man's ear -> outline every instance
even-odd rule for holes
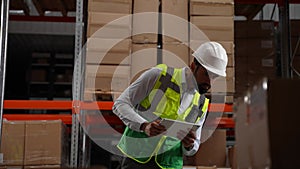
[[[190,68],[192,71],[193,73],[195,69],[195,67],[196,67],[194,62],[192,62],[190,66]]]

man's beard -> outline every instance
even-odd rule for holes
[[[198,89],[200,94],[204,94],[207,93],[208,89],[204,88],[203,85],[204,84],[198,84]]]

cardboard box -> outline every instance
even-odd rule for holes
[[[202,130],[202,135],[206,135],[207,136],[202,136],[202,139],[205,138],[209,135],[211,135],[207,141],[203,142],[202,142],[197,152],[194,156],[188,157],[186,158],[191,158],[192,164],[192,165],[199,166],[210,166],[223,167],[225,166],[226,158],[226,131],[224,130],[218,129],[214,131],[204,130]]]
[[[31,72],[31,81],[34,82],[45,82],[47,78],[47,71],[43,69],[32,69]]]
[[[152,1],[146,0],[137,0],[139,1],[134,1],[133,17],[132,34],[133,35],[132,39],[134,43],[156,43],[158,40],[158,20],[159,4],[159,0],[150,0]],[[143,13],[145,12],[155,12],[153,13]]]
[[[101,12],[118,13],[131,14],[132,12],[132,0],[117,0],[119,1],[111,0],[113,1],[105,0],[100,0],[94,1],[96,0],[91,0],[89,1],[88,2],[88,11],[91,12]]]
[[[239,97],[250,87],[252,86],[263,77],[267,77],[273,79],[277,77],[277,73],[278,69],[276,65],[276,55],[272,55],[267,57],[261,56],[254,54],[247,56],[239,55],[235,57],[235,63],[236,61],[235,70],[236,74],[235,79],[236,92],[236,96]]]
[[[105,52],[97,51],[88,51],[90,50],[86,51],[86,63],[89,64],[105,64],[116,65],[123,64],[127,65],[131,63],[131,54],[126,52],[110,52],[110,51],[106,53]]]
[[[235,21],[234,24],[234,30],[235,30],[234,34],[235,38],[269,38],[274,36],[275,34],[275,23],[272,21],[250,21],[252,22],[246,21]]]
[[[102,76],[106,76],[113,77],[111,76],[125,77],[129,77],[130,67],[131,66],[119,65],[118,66],[112,65],[86,65],[86,74],[90,76],[98,77]]]
[[[235,59],[234,54],[227,54],[228,58],[228,61],[227,66],[230,67],[235,67]]]
[[[216,41],[219,43],[223,46],[226,51],[227,54],[233,54],[235,49],[234,46],[234,45],[233,41]],[[191,49],[195,49],[196,50],[199,46],[205,42],[207,41],[192,40],[191,39],[190,44]]]
[[[88,38],[86,46],[86,63],[90,64],[130,64],[131,41],[130,39],[113,39],[93,38]]]
[[[117,92],[121,92],[125,90],[129,85],[129,78],[127,77],[117,77],[105,76],[101,76],[95,77],[90,76],[86,77],[86,86],[85,90],[99,91],[106,92],[112,92],[116,91]]]
[[[40,121],[26,121],[25,128],[25,150],[24,165],[59,165],[66,166],[68,163],[68,142],[66,132],[66,127],[61,120],[54,120],[48,121],[44,120]]]
[[[268,80],[264,79],[255,85],[244,98],[238,99],[235,105],[236,123],[235,131],[236,131],[237,160],[238,168],[294,168],[297,163],[298,159],[294,154],[298,153],[300,148],[298,142],[300,136],[297,128],[292,125],[297,123],[299,118],[298,107],[298,102],[296,98],[300,93],[299,87],[300,83],[300,79],[282,79]],[[288,112],[287,118],[285,118],[285,112]],[[281,89],[285,89],[284,93]],[[281,98],[287,98],[282,100]]]
[[[163,41],[164,43],[173,42],[187,42],[188,40],[189,35],[188,24],[189,24],[188,17],[188,0],[163,0],[161,1],[162,9],[162,31],[163,35],[168,35],[163,37]]]
[[[0,169],[22,169],[25,167],[23,166],[0,166]]]
[[[117,39],[124,39],[129,38],[130,40],[131,34],[131,29],[130,27],[114,26],[110,26],[106,25],[105,27],[102,25],[95,25],[89,24],[87,30],[87,37],[94,37],[108,39],[116,38]]]
[[[130,52],[131,46],[131,40],[129,39],[112,39],[96,38],[92,37],[94,38],[88,38],[86,45],[88,51],[98,51],[105,52],[109,51],[114,52]]]
[[[157,45],[155,44],[132,44],[132,51],[131,70],[131,78],[134,79],[135,79],[135,77],[145,70],[157,65],[157,51],[158,53]]]
[[[191,0],[190,5],[190,15],[206,15],[213,16],[233,16],[234,14],[234,4],[233,0]]]
[[[9,121],[3,120],[2,132],[1,149],[1,153],[3,153],[3,163],[0,165],[9,166],[19,166],[23,165],[24,161],[24,148],[25,126],[25,122],[23,121]]]
[[[89,12],[88,15],[88,24],[100,25],[104,25],[109,23],[113,21],[115,22],[111,23],[112,26],[129,27],[131,26],[131,21],[130,17],[126,17],[128,15],[124,14],[115,13],[99,12]],[[115,21],[119,19],[123,17],[127,18],[126,19],[122,19],[120,22]]]
[[[190,63],[189,56],[189,48],[188,43],[164,43],[163,46],[162,59],[162,63],[164,63],[172,67],[179,68],[187,66],[189,66],[191,62]]]
[[[250,38],[246,39],[235,39],[235,52],[237,59],[240,56],[267,57],[271,56],[276,55],[276,50],[275,43],[273,38],[263,38],[265,39],[259,38]]]
[[[234,23],[233,16],[191,16],[190,21],[191,19],[191,23],[195,25],[199,30],[198,30],[191,26],[190,35],[190,39],[193,40],[205,40],[205,37],[199,35],[199,31],[200,29],[206,35],[209,40],[216,41],[234,41]]]
[[[90,12],[88,13],[88,17],[87,36],[89,37],[93,36],[94,37],[99,37],[111,39],[112,38],[126,39],[125,38],[131,37],[132,17],[133,16],[129,16],[126,14],[115,13],[99,12]]]
[[[38,165],[36,166],[24,166],[24,169],[56,169],[57,167],[57,169],[62,167],[59,165]]]
[[[86,74],[85,89],[99,90],[102,91],[122,91],[128,87],[130,78],[130,66],[125,66],[121,65],[117,66],[109,65],[87,65],[86,68]]]

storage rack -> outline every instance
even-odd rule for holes
[[[41,109],[46,110],[70,110],[73,114],[65,114],[63,115],[55,114],[4,114],[2,118],[9,120],[56,120],[61,119],[66,125],[70,125],[74,126],[74,118],[72,117],[76,116],[76,111],[78,114],[78,108],[76,105],[79,105],[81,110],[112,110],[113,102],[108,101],[98,102],[78,102],[75,106],[74,101],[58,101],[36,100],[4,100],[4,109],[26,109],[37,110]],[[218,126],[218,128],[224,128],[233,129],[235,125],[233,118],[224,117],[211,122],[208,124],[211,125]],[[209,109],[211,113],[218,112],[232,112],[232,106],[234,105],[228,104],[210,104]],[[105,118],[108,123],[113,123],[124,124],[116,117]],[[72,151],[79,151],[79,147],[71,147],[75,150]],[[73,139],[75,138],[71,135],[74,135],[73,130],[70,137]],[[87,166],[84,163],[80,165]],[[75,117],[75,118],[78,123],[78,119]],[[71,167],[77,167],[76,165]]]
[[[20,100],[3,100],[3,93],[5,77],[5,68],[7,37],[8,7],[9,0],[1,1],[1,35],[0,42],[1,46],[0,56],[1,61],[0,66],[1,70],[0,78],[1,76],[1,96],[0,100],[1,108],[1,112],[0,117],[2,122],[2,117],[10,120],[46,120],[61,119],[66,124],[72,124],[72,141],[71,167],[78,167],[78,148],[79,124],[74,110],[79,108],[79,106],[83,109],[88,109],[92,110],[94,109],[111,110],[112,102],[97,102],[96,107],[94,103],[79,102],[75,100],[80,100],[80,88],[75,88],[81,85],[75,84],[74,90],[79,92],[74,96],[74,101],[54,101]],[[300,0],[235,0],[235,4],[254,4],[277,3],[280,5],[280,24],[282,43],[281,49],[282,57],[286,56],[283,63],[283,75],[289,77],[288,60],[290,55],[289,51],[290,47],[289,36],[289,16],[288,3],[300,3]],[[82,65],[82,58],[80,58],[80,51],[82,44],[82,31],[83,25],[82,14],[83,0],[77,0],[76,22],[75,53],[76,60],[74,74],[75,79],[78,78],[83,70]],[[61,110],[71,110],[73,114],[67,115],[60,115],[32,114],[28,115],[20,114],[5,114],[2,116],[3,109],[38,109]],[[224,110],[219,108],[224,106],[215,104],[210,105],[210,112],[232,112],[232,105],[226,105]],[[219,123],[219,127],[226,128],[234,128],[234,121],[230,118],[222,118]],[[80,166],[84,166],[86,164],[80,164]],[[2,125],[0,123],[0,130]]]

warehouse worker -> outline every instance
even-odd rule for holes
[[[137,169],[141,168],[146,169],[166,168],[171,169],[181,169],[183,165],[183,155],[190,156],[194,155],[198,150],[200,143],[201,132],[207,111],[209,101],[204,95],[211,87],[210,81],[218,76],[226,76],[227,57],[225,49],[218,42],[206,42],[199,46],[199,48],[193,53],[194,59],[190,67],[178,68],[171,68],[164,64],[161,64],[146,71],[124,91],[114,103],[113,107],[113,111],[127,126],[119,143],[118,147],[122,153],[126,156],[122,162],[122,169]],[[179,130],[175,137],[163,135],[169,130],[159,122],[161,118],[175,119],[181,121],[196,123],[202,126],[195,131],[193,130],[188,131]]]

